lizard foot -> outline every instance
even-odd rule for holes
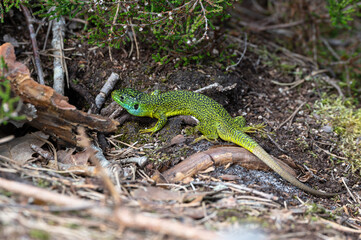
[[[258,131],[260,132],[264,132],[265,124],[261,123],[263,124],[259,124],[252,126],[250,126],[242,127],[240,130],[245,133],[254,133]]]
[[[150,133],[151,137],[155,132],[157,131],[155,131],[151,128],[149,129],[143,129],[139,130],[139,133],[143,133],[141,134],[146,133]]]
[[[214,143],[218,141],[215,139],[211,139],[204,135],[203,135],[199,137],[194,140],[191,144],[194,144],[204,139],[210,142],[213,142]]]

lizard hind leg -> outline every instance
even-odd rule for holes
[[[240,128],[241,129],[245,127],[246,127],[246,119],[242,116],[238,116],[234,118],[233,119],[234,124]]]
[[[252,126],[246,126],[246,121],[244,117],[242,116],[238,116],[234,118],[233,119],[234,127],[238,130],[243,132],[246,133],[254,133],[258,131],[262,131],[262,129],[266,126],[263,124],[259,124]]]
[[[218,139],[219,135],[218,137],[217,129],[212,126],[208,126],[205,124],[200,123],[196,128],[202,133],[202,136],[199,137],[195,139],[192,143],[193,144],[198,142],[201,140],[206,139],[207,141],[214,142]]]

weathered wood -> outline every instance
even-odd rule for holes
[[[36,117],[34,118],[28,116],[28,124],[46,133],[70,143],[76,145],[76,132],[77,127],[82,126],[88,129],[107,133],[115,131],[118,125],[118,122],[109,118],[83,112],[76,109],[76,107],[68,103],[68,98],[57,93],[50,87],[38,83],[31,78],[29,70],[24,64],[17,62],[14,51],[14,47],[9,43],[6,43],[0,46],[0,56],[3,56],[8,68],[6,72],[2,73],[0,68],[0,74],[3,74],[10,81],[12,90],[15,94],[19,96],[23,102],[32,104],[36,109]]]
[[[192,155],[172,168],[167,170],[159,175],[155,175],[153,179],[158,182],[174,182],[181,181],[187,177],[191,177],[196,174],[200,171],[204,170],[214,165],[225,165],[230,163],[239,165],[248,169],[260,170],[267,171],[271,171],[271,169],[254,155],[244,148],[228,146],[224,147],[218,147],[212,148],[203,152],[196,153]],[[284,169],[296,177],[295,171],[289,166],[285,163],[275,158],[274,158]]]

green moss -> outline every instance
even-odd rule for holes
[[[296,69],[297,65],[291,63],[283,62],[282,62],[279,67],[283,70],[282,71],[286,72],[290,72]]]
[[[37,178],[37,186],[42,188],[46,188],[50,186],[51,184],[47,181],[43,179],[39,178],[38,180]]]
[[[336,217],[333,212],[325,208],[321,205],[319,205],[315,203],[306,203],[307,209],[305,213],[307,215],[311,215],[311,220],[316,221],[318,221],[319,216],[321,215],[322,217],[323,218],[331,220],[335,220],[336,218]]]
[[[117,134],[121,134],[118,139],[123,142],[130,143],[138,142],[138,144],[144,144],[152,141],[153,137],[149,134],[143,134],[139,133],[139,130],[144,129],[144,126],[140,126],[138,122],[130,121],[128,121],[123,124],[121,128],[120,127],[116,133]]]
[[[81,225],[74,223],[68,223],[70,224],[66,224],[65,226],[71,229],[78,229],[82,226]]]
[[[339,139],[337,144],[338,148],[347,158],[346,162],[352,165],[352,171],[361,170],[361,109],[356,109],[355,105],[349,100],[343,100],[334,96],[328,97],[323,96],[323,99],[315,103],[314,108],[314,114],[320,115],[318,116],[322,124],[328,125],[332,126],[333,132],[339,136]]]
[[[218,217],[229,223],[234,224],[243,224],[247,225],[251,224],[255,226],[257,226],[261,228],[272,228],[273,226],[269,224],[269,222],[263,217],[254,216],[248,213],[252,212],[254,211],[249,208],[249,206],[240,206],[240,208],[238,209],[219,209],[217,212]]]
[[[198,129],[197,126],[192,127],[186,126],[188,127],[184,128],[184,132],[186,136],[194,136],[198,133]]]
[[[11,197],[12,196],[12,192],[11,192],[4,190],[0,190],[0,195],[6,196],[7,197]]]
[[[29,234],[31,238],[36,239],[42,240],[46,240],[50,239],[50,237],[49,233],[42,230],[36,229],[31,229]]]
[[[318,155],[314,152],[310,150],[307,152],[313,157],[311,158],[317,159]]]
[[[296,141],[298,144],[298,145],[302,150],[303,151],[307,150],[308,148],[309,150],[309,145],[305,139],[301,138],[297,138]]]

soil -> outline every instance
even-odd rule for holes
[[[67,32],[67,39],[65,47],[73,50],[64,52],[71,60],[66,60],[71,83],[79,86],[94,98],[90,99],[73,87],[67,88],[65,95],[69,97],[69,101],[79,109],[88,110],[106,79],[113,71],[121,76],[116,88],[132,87],[149,93],[155,90],[166,91],[183,89],[192,91],[217,83],[227,90],[211,88],[203,92],[224,106],[232,116],[244,115],[248,123],[253,125],[264,123],[266,134],[258,132],[251,135],[268,153],[280,159],[290,158],[299,166],[298,171],[300,178],[305,177],[311,170],[313,175],[306,183],[314,188],[329,192],[342,192],[344,188],[341,178],[345,178],[348,187],[356,191],[359,178],[356,174],[351,174],[344,164],[339,164],[336,158],[332,157],[329,152],[337,156],[343,155],[331,146],[336,138],[334,134],[323,131],[312,111],[313,103],[320,99],[322,92],[334,92],[327,85],[319,81],[306,81],[294,88],[282,86],[273,82],[292,83],[297,80],[295,75],[289,74],[262,61],[256,51],[249,49],[239,65],[231,71],[227,72],[212,62],[176,68],[170,63],[160,68],[151,57],[152,51],[144,46],[140,47],[140,58],[136,59],[135,54],[128,57],[129,46],[125,46],[121,49],[111,49],[113,61],[111,61],[108,48],[94,48],[76,37],[82,33],[79,28],[74,34]],[[322,224],[311,224],[312,216],[323,217],[325,213],[345,207],[355,215],[358,207],[347,206],[350,196],[346,193],[342,193],[335,199],[326,199],[312,196],[293,186],[274,173],[254,170],[248,170],[236,165],[216,167],[213,171],[195,176],[195,180],[205,181],[204,174],[210,179],[218,179],[223,175],[234,175],[239,177],[234,182],[277,197],[280,208],[276,215],[272,213],[275,209],[271,207],[253,207],[219,210],[213,220],[220,223],[229,221],[232,217],[249,220],[247,224],[262,227],[261,235],[265,232],[272,238],[283,235],[296,239],[303,238],[317,239],[317,233],[321,231],[323,235],[329,237],[335,234],[342,239],[357,239],[358,235],[332,229],[329,234]],[[203,140],[193,145],[191,141],[200,135],[193,132],[193,128],[187,124],[179,117],[171,118],[164,129],[151,136],[137,133],[141,129],[153,126],[155,120],[133,117],[129,117],[115,134],[122,134],[121,141],[131,144],[137,141],[136,147],[142,148],[143,153],[133,151],[128,156],[147,155],[151,161],[142,169],[146,175],[151,176],[157,171],[164,171],[194,153],[205,150],[214,145],[230,144],[220,140],[214,143]],[[15,18],[1,25],[0,36],[8,34],[22,44],[18,48],[18,60],[26,62],[36,78],[32,63],[28,61],[32,51],[24,19],[20,13],[15,12]],[[51,86],[52,67],[49,55],[41,57],[48,85]],[[173,138],[180,133],[188,138],[185,142],[164,148],[155,153],[154,151],[168,145]],[[267,36],[253,35],[249,41],[259,46],[267,45]],[[277,221],[277,214],[287,214],[288,205],[300,209],[300,214],[294,213],[289,219],[282,217]],[[314,70],[313,65],[306,62],[299,68],[305,77]],[[303,202],[318,204],[318,209],[311,214],[304,210]],[[289,64],[300,64],[282,53],[268,48]],[[38,44],[42,47],[47,28],[43,26],[38,33]],[[204,200],[204,204],[210,207],[218,201],[211,198]],[[128,233],[128,235],[138,240],[142,233]],[[143,176],[136,174],[135,183],[142,181]],[[296,111],[295,117],[278,127]],[[114,148],[108,147],[105,154],[109,156]],[[339,217],[347,217],[343,211],[338,210]],[[307,233],[299,237],[290,233]],[[108,97],[105,107],[111,103],[112,99]],[[128,114],[124,110],[117,119]],[[117,162],[120,160],[109,157],[111,161]],[[248,228],[241,220],[239,225]],[[152,145],[152,148],[144,148],[145,145]],[[360,228],[360,219],[355,224]],[[254,217],[250,211],[255,211]]]

